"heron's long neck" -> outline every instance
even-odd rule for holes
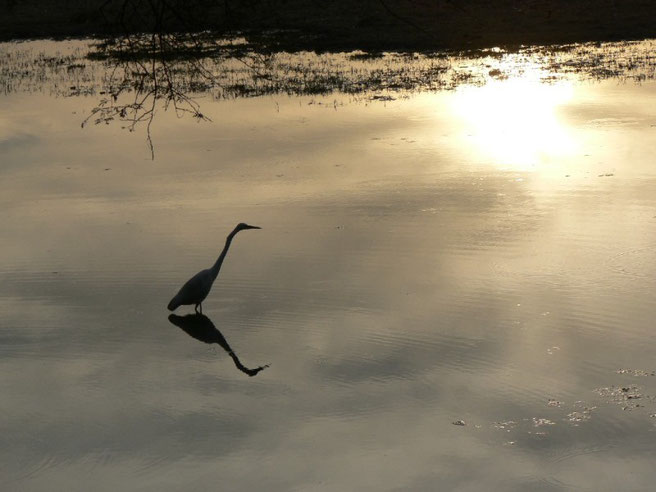
[[[230,246],[231,242],[234,237],[239,231],[236,227],[228,236],[224,247],[221,253],[213,266],[212,266],[211,270],[214,280],[218,275],[219,271],[227,253]]]

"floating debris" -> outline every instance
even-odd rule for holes
[[[615,372],[618,374],[627,374],[638,377],[650,376],[654,376],[656,375],[656,371],[652,371],[650,372],[638,369],[620,369]]]
[[[577,407],[577,406],[581,408],[568,414],[566,420],[574,426],[578,426],[582,422],[590,420],[592,413],[597,407],[595,406],[590,407],[586,406],[582,406],[582,402],[576,402],[574,406]]]
[[[503,73],[500,69],[493,69],[488,72],[488,74],[491,78],[502,79],[507,79],[508,77],[507,75]]]
[[[396,98],[392,96],[386,95],[375,95],[370,97],[371,100],[384,101],[394,101]]]
[[[535,427],[539,427],[549,425],[555,425],[555,422],[545,418],[535,418],[534,416],[533,421]]]
[[[635,385],[630,385],[628,386],[613,386],[594,389],[596,393],[605,398],[610,402],[623,405],[623,410],[631,410],[635,408],[643,406],[637,401],[645,398],[653,401],[654,397],[643,395],[640,388]]]
[[[452,422],[453,425],[460,426],[465,426],[467,425],[465,421],[463,420],[459,420]]]
[[[554,399],[549,398],[551,399],[548,400],[548,406],[553,407],[561,407],[563,404],[564,403]]]
[[[508,431],[513,428],[517,426],[517,422],[510,420],[511,421],[499,422],[495,422],[494,424],[495,428]]]
[[[547,353],[550,355],[551,355],[555,354],[553,353],[560,350],[560,347],[556,346],[554,346],[552,347],[547,349]]]

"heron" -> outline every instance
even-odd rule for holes
[[[195,305],[195,313],[202,312],[202,303],[208,295],[217,276],[233,239],[238,232],[248,229],[261,229],[260,227],[249,225],[245,223],[239,223],[227,237],[224,247],[218,258],[212,267],[201,271],[196,274],[188,280],[171,300],[167,306],[170,311],[173,311],[182,305]]]

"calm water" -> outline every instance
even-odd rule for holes
[[[546,84],[534,62],[502,57],[493,63],[514,67],[511,75],[439,91],[417,90],[376,99],[343,95],[307,96],[272,95],[219,101],[207,96],[198,100],[210,123],[160,110],[151,126],[156,159],[151,160],[143,126],[130,133],[115,122],[79,128],[101,94],[63,96],[55,84],[77,87],[79,78],[14,89],[15,77],[0,97],[0,432],[0,485],[3,490],[154,490],[451,490],[466,491],[649,490],[655,481],[656,393],[654,276],[656,272],[656,82],[557,77]],[[214,263],[227,235],[240,220],[263,228],[239,232],[203,309],[206,318],[168,318],[167,303],[188,276]],[[65,51],[76,43],[25,45],[36,53],[45,46]],[[176,315],[192,314],[193,308],[181,307]]]

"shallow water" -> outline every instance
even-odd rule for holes
[[[151,161],[143,127],[131,133],[114,124],[79,127],[96,103],[98,94],[63,97],[54,90],[15,90],[0,97],[0,279],[0,387],[1,483],[4,490],[474,490],[648,490],[656,478],[653,463],[656,399],[653,278],[656,268],[656,172],[653,149],[656,133],[656,83],[564,77],[545,83],[532,69],[447,91],[413,91],[375,100],[342,95],[308,96],[271,95],[248,99],[200,100],[210,123],[159,110],[152,128],[156,159]],[[206,318],[168,319],[167,302],[189,276],[214,262],[228,233],[240,220],[263,227],[238,233],[203,310]]]

